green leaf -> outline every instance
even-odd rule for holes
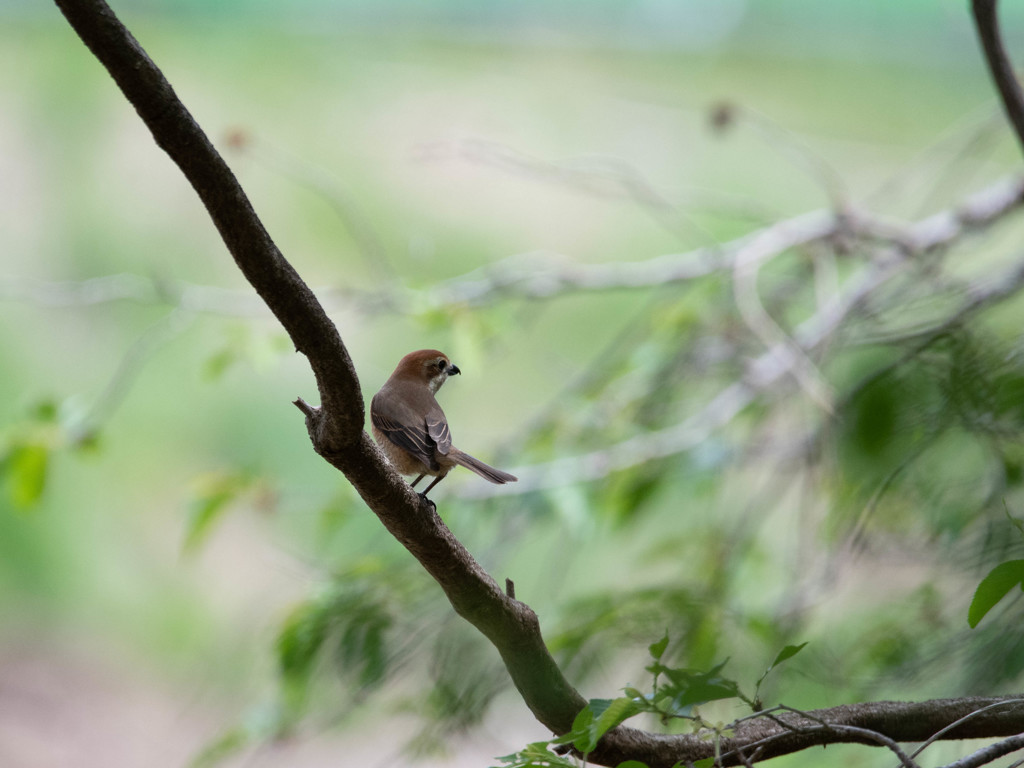
[[[12,504],[17,508],[26,509],[37,504],[45,489],[50,451],[45,444],[30,442],[15,445],[6,458],[4,464],[6,469],[8,494]]]
[[[567,735],[577,750],[585,754],[591,752],[596,744],[596,739],[591,744],[590,733],[591,726],[594,724],[595,716],[591,705],[593,701],[578,713],[574,720],[571,732]]]
[[[583,754],[591,752],[605,733],[641,711],[632,698],[620,697],[614,699],[592,699],[584,709],[575,718],[572,730],[567,736],[555,741],[557,743],[565,743],[570,740],[576,749]]]
[[[298,679],[309,677],[328,632],[329,622],[326,612],[317,603],[304,603],[296,608],[286,621],[277,639],[277,652],[279,669],[285,678]]]
[[[58,415],[58,406],[56,402],[52,400],[45,400],[35,404],[35,406],[30,411],[32,419],[39,422],[48,423],[52,423],[56,422]]]
[[[780,664],[791,658],[801,651],[807,645],[807,641],[798,645],[787,645],[777,654],[775,658],[758,680],[755,687],[754,700],[750,703],[755,710],[759,710],[763,707],[760,696],[760,689],[765,680],[772,671]]]
[[[215,381],[221,378],[224,374],[239,358],[239,354],[232,346],[226,346],[209,357],[204,361],[202,369],[202,377],[208,381]]]
[[[634,760],[627,760],[617,765],[616,768],[648,768],[647,764],[640,761]]]
[[[323,606],[315,602],[299,605],[287,619],[276,640],[277,661],[281,683],[282,705],[286,717],[298,718],[305,709],[309,696],[310,684],[322,650],[330,631],[330,618]]]
[[[632,698],[624,697],[619,697],[612,700],[592,700],[591,705],[596,701],[602,702],[603,708],[595,708],[596,720],[593,727],[593,731],[595,738],[595,744],[608,731],[620,724],[625,720],[639,712]]]
[[[572,758],[560,756],[550,751],[548,747],[550,742],[535,742],[528,745],[525,749],[513,754],[496,758],[503,762],[503,768],[576,768],[577,764]]]
[[[667,632],[662,639],[650,645],[649,650],[651,657],[656,661],[660,661],[669,643],[669,638]]]
[[[252,480],[248,474],[236,472],[214,472],[202,476],[198,481],[199,490],[192,502],[185,533],[184,550],[188,552],[193,551],[200,545],[228,505],[250,486]]]
[[[665,677],[669,682],[659,687],[659,697],[664,696],[668,699],[667,710],[664,714],[675,716],[687,716],[692,707],[711,701],[736,697],[740,694],[737,682],[719,675],[728,660],[707,671],[700,671],[667,667],[657,662],[647,667],[648,671]]]
[[[980,583],[973,597],[968,614],[969,627],[974,628],[995,605],[1002,600],[1011,589],[1019,584],[1024,590],[1024,560],[1012,560],[997,565]]]
[[[798,645],[787,645],[777,655],[772,663],[769,667],[768,672],[783,662],[793,657],[803,649],[808,643],[805,642]]]

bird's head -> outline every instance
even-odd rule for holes
[[[449,376],[460,374],[460,369],[451,362],[447,355],[437,350],[428,349],[411,352],[401,359],[392,376],[422,382],[429,388],[432,393],[436,393]]]

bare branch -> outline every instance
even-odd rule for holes
[[[1003,756],[1024,748],[1024,734],[1019,734],[980,749],[961,759],[948,764],[943,768],[977,768],[993,761]]]
[[[875,215],[849,208],[838,214],[827,210],[813,211],[783,220],[721,245],[664,255],[642,261],[616,261],[600,264],[579,264],[562,255],[543,253],[521,254],[434,286],[429,292],[412,296],[412,306],[437,307],[452,304],[483,305],[502,297],[546,299],[563,293],[647,288],[686,281],[733,269],[738,262],[762,263],[785,252],[821,242],[847,238],[860,238],[888,243],[914,256],[949,246],[964,237],[992,225],[1024,205],[1024,182],[1019,178],[1007,178],[973,194],[954,207],[908,225]]]
[[[991,74],[1001,98],[1005,112],[1023,150],[1024,148],[1024,94],[1013,70],[1013,66],[1007,54],[1000,34],[997,10],[997,0],[973,0],[972,6],[979,37]]]
[[[955,721],[948,726],[938,731],[920,745],[910,756],[915,757],[920,754],[929,746],[936,741],[941,739],[946,733],[973,718],[992,709],[1001,707],[1017,702],[1017,698],[1012,700],[1000,701],[972,712]]]
[[[834,412],[834,396],[829,385],[815,365],[795,341],[770,314],[761,300],[757,285],[758,276],[764,259],[756,253],[737,258],[733,272],[733,284],[736,306],[749,331],[767,347],[784,349],[789,358],[792,375],[801,387],[816,404],[830,415]]]
[[[944,732],[944,739],[986,738],[1018,735],[1024,724],[1024,700],[1019,697],[992,698],[966,697],[959,699],[942,699],[923,702],[872,702],[801,712],[795,711],[742,721],[736,726],[733,737],[720,741],[722,765],[742,765],[740,750],[749,755],[751,750],[758,750],[760,760],[797,752],[812,746],[840,743],[856,743],[890,747],[901,742],[923,741],[959,720],[961,724]],[[714,756],[714,745],[697,734],[667,736],[650,734],[619,726],[607,735],[597,750],[588,756],[589,761],[612,766],[625,759],[639,759],[652,768],[670,768],[677,762],[695,761]],[[914,765],[913,760],[899,749],[903,766]],[[1005,703],[1005,707],[991,708],[994,703]]]
[[[835,240],[864,239],[916,255],[951,246],[967,236],[990,228],[1024,206],[1024,181],[1013,176],[997,182],[965,198],[955,206],[909,224],[850,209],[840,214],[819,210],[784,219],[721,245],[662,255],[647,260],[586,264],[574,263],[567,255],[545,252],[518,254],[423,290],[404,289],[373,292],[348,288],[318,288],[327,306],[353,308],[371,314],[379,311],[418,313],[454,305],[483,306],[503,298],[543,300],[574,292],[642,289],[689,281],[735,269],[737,262],[760,264],[790,250]],[[176,304],[190,311],[239,317],[262,316],[266,310],[250,294],[234,290],[120,273],[77,282],[53,282],[8,278],[0,281],[0,300],[29,300],[45,306],[89,305],[120,300],[149,304]]]
[[[832,733],[850,737],[841,741],[874,744],[888,748],[900,761],[904,768],[919,768],[918,764],[903,751],[896,741],[876,731],[860,727],[829,723],[823,723],[819,725],[808,727],[791,727],[787,724],[783,724],[785,730],[775,735],[767,737],[746,747],[754,747],[762,749],[773,741],[781,738],[788,734],[796,734],[802,736],[812,737],[819,734],[824,735]],[[746,764],[741,747],[722,754],[723,759],[727,757],[737,759],[742,763]]]
[[[933,251],[959,237],[978,222],[991,221],[1000,211],[1018,205],[1024,190],[1020,181],[991,188],[967,201],[958,213],[936,215],[903,232],[906,249],[875,260],[849,279],[840,291],[796,328],[791,338],[786,336],[748,364],[746,377],[725,387],[698,411],[679,424],[641,434],[589,453],[557,459],[551,462],[512,468],[520,482],[504,486],[468,486],[458,490],[459,497],[468,499],[521,494],[583,482],[597,481],[617,471],[691,450],[730,422],[766,390],[776,385],[809,355],[823,346],[856,309],[903,271],[914,255]],[[928,338],[962,321],[967,317],[1015,293],[1024,283],[1024,259],[994,278],[987,277],[967,286],[962,303],[949,312],[940,323],[913,332],[914,337]]]

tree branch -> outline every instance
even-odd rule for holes
[[[990,745],[945,766],[943,768],[978,768],[1003,756],[1024,748],[1024,734],[1019,734]]]
[[[566,732],[585,701],[564,677],[542,641],[536,614],[526,605],[507,596],[455,538],[435,512],[397,475],[364,430],[364,405],[354,367],[337,330],[313,294],[271,240],[231,171],[176,95],[164,76],[103,0],[55,0],[70,24],[108,71],[153,134],[156,143],[168,153],[194,187],[240,269],[309,360],[320,391],[321,408],[300,404],[315,450],[344,473],[385,527],[415,556],[445,592],[456,612],[479,629],[497,647],[515,684],[534,715],[554,732]]]
[[[441,282],[425,290],[393,288],[376,292],[324,286],[316,291],[329,307],[354,308],[368,314],[381,312],[414,314],[455,304],[485,306],[504,298],[546,300],[570,293],[644,289],[694,280],[735,269],[738,262],[760,264],[789,250],[835,240],[848,247],[852,241],[868,241],[877,246],[891,246],[912,257],[952,246],[970,235],[982,232],[1024,207],[1024,180],[1009,176],[975,192],[950,207],[913,222],[896,221],[867,211],[848,209],[840,215],[820,209],[781,220],[717,246],[659,255],[645,260],[593,264],[577,263],[559,253],[538,252],[512,255],[496,263]],[[234,317],[252,317],[264,315],[266,308],[247,292],[123,273],[80,280],[55,282],[7,278],[0,281],[0,300],[31,301],[47,306],[89,305],[115,301],[175,305],[189,311]]]
[[[999,28],[997,9],[997,0],[973,0],[972,5],[976,26],[983,51],[991,74],[1002,101],[1005,112],[1023,150],[1024,148],[1024,94],[1013,70],[1012,64],[1005,50]]]
[[[941,736],[945,740],[1014,736],[1024,731],[1024,699],[1017,697],[967,697],[956,699],[941,699],[922,702],[870,702],[809,711],[773,714],[742,721],[736,726],[733,737],[720,740],[721,765],[744,765],[744,755],[756,749],[760,760],[796,752],[815,746],[840,743],[855,743],[891,747],[896,743],[922,741],[960,721]],[[639,759],[651,768],[671,768],[678,762],[691,762],[715,756],[715,745],[700,733],[669,736],[652,734],[620,726],[606,735],[596,751],[588,755],[588,761],[604,765],[614,765],[627,759]],[[904,764],[912,760],[899,749],[896,753]],[[997,703],[1006,705],[992,708]]]
[[[105,66],[161,146],[179,166],[203,202],[237,264],[310,362],[323,403],[319,409],[299,400],[315,450],[343,472],[388,530],[414,555],[445,592],[456,612],[476,626],[498,649],[518,690],[539,721],[555,732],[566,732],[585,701],[563,676],[542,641],[537,617],[529,607],[505,594],[456,539],[431,507],[419,498],[388,464],[364,430],[364,407],[354,367],[339,334],[308,287],[274,245],[232,173],[151,60],[102,0],[55,0],[73,28]],[[739,751],[757,747],[759,758],[779,755],[813,745],[845,741],[879,743],[923,740],[996,699],[955,699],[913,704],[881,702],[743,722],[723,747],[735,753],[732,764],[748,761]],[[710,756],[715,747],[696,735],[662,736],[620,726],[605,736],[590,761],[612,765],[626,759],[639,759],[656,768]],[[1024,730],[1024,705],[1019,702],[977,714],[944,734],[950,738],[1012,735]]]
[[[325,420],[330,422],[328,433],[334,443],[349,444],[357,440],[364,423],[363,406],[354,368],[337,331],[313,295],[270,238],[236,178],[148,55],[105,3],[82,0],[57,0],[57,5],[83,41],[106,68],[153,135],[156,142],[179,167],[198,194],[240,270],[289,333],[298,351],[306,355],[315,373],[323,403],[328,406]]]

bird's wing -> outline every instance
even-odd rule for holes
[[[399,403],[394,403],[375,397],[371,405],[371,423],[393,443],[411,454],[433,470],[440,469],[434,454],[435,441],[428,431],[428,424],[409,407]]]
[[[446,418],[441,408],[438,406],[429,411],[426,417],[426,426],[428,435],[434,442],[439,453],[447,455],[451,449],[452,445],[452,441]]]

